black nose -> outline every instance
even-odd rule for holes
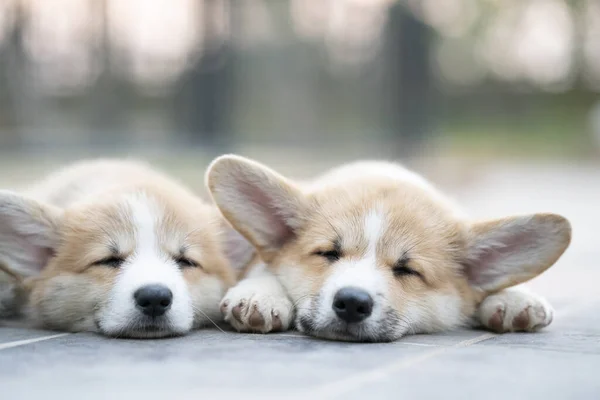
[[[371,315],[373,307],[373,300],[369,294],[363,290],[351,287],[347,287],[339,290],[334,297],[332,308],[339,318],[349,323],[354,323],[362,321],[369,317]]]
[[[171,290],[164,285],[154,284],[150,284],[142,287],[135,291],[134,296],[137,308],[141,310],[146,316],[157,317],[162,315],[171,307],[173,296]]]

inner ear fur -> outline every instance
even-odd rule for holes
[[[479,222],[472,225],[470,229],[465,267],[471,285],[486,292],[491,293],[525,282],[539,275],[555,264],[569,246],[571,239],[571,226],[568,220],[560,215],[552,214],[533,214]]]
[[[206,176],[206,184],[215,203],[223,215],[235,229],[247,239],[259,252],[263,258],[267,258],[278,250],[295,235],[295,233],[304,223],[305,197],[294,183],[273,170],[257,162],[241,157],[233,155],[226,155],[215,159],[209,167]]]

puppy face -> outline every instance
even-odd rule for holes
[[[460,258],[464,237],[461,225],[442,213],[437,213],[433,205],[411,200],[399,189],[363,191],[355,195],[341,190],[336,196],[331,193],[320,193],[309,197],[308,220],[314,222],[306,225],[279,253],[272,264],[291,297],[297,302],[297,320],[299,329],[316,335],[340,339],[360,339],[391,340],[409,332],[429,331],[459,325],[464,319],[460,295],[470,295],[466,288],[466,277],[461,274]]]
[[[25,282],[29,292],[28,315],[44,327],[73,331],[90,330],[113,336],[138,337],[157,337],[182,334],[219,316],[218,303],[234,279],[219,232],[221,224],[217,214],[199,201],[167,195],[159,190],[146,190],[111,194],[88,203],[61,210],[6,192],[0,194],[0,216],[2,223],[0,251],[4,265],[11,266],[14,273],[31,275]]]
[[[208,185],[218,206],[232,225],[251,241],[287,290],[296,307],[296,324],[299,329],[313,335],[331,339],[361,341],[390,341],[409,333],[431,332],[453,328],[466,322],[472,315],[479,301],[487,294],[532,278],[553,264],[566,248],[570,238],[569,224],[561,217],[553,215],[534,215],[473,224],[461,218],[449,203],[423,180],[395,165],[378,163],[349,166],[336,170],[319,180],[302,188],[262,165],[235,156],[225,156],[214,162],[207,176]]]

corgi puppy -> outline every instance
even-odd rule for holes
[[[395,164],[384,162],[358,162],[339,167],[308,183],[295,182],[258,163],[241,157],[229,155],[214,160],[207,173],[206,182],[215,202],[230,224],[253,244],[259,256],[247,277],[228,291],[220,306],[225,317],[237,330],[266,332],[290,328],[294,319],[297,329],[311,335],[330,339],[354,341],[392,341],[408,334],[438,332],[476,323],[497,332],[536,330],[551,323],[553,311],[546,301],[533,293],[511,287],[534,278],[555,263],[570,244],[571,226],[565,218],[551,214],[517,216],[487,221],[471,222],[446,198],[422,177]]]
[[[18,300],[0,302],[13,305],[20,304],[19,310],[4,310],[5,315],[21,314],[28,325],[66,331],[94,331],[111,336],[150,338],[182,334],[220,318],[219,303],[227,289],[235,282],[230,249],[240,247],[239,234],[233,232],[215,210],[182,186],[144,164],[130,161],[99,160],[77,163],[55,173],[23,192],[0,191],[0,268],[19,279],[11,291]]]

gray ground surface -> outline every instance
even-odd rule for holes
[[[454,189],[455,197],[476,217],[543,211],[561,212],[573,222],[574,243],[559,263],[542,276],[531,282],[530,287],[548,298],[557,310],[553,324],[540,333],[496,335],[480,331],[464,331],[438,335],[410,336],[392,344],[348,344],[311,339],[295,333],[274,335],[244,335],[214,330],[200,331],[183,338],[147,341],[109,339],[90,334],[68,334],[0,328],[0,398],[5,399],[99,399],[142,398],[146,399],[251,398],[324,398],[465,399],[476,396],[490,399],[600,399],[600,295],[597,288],[600,281],[600,241],[596,232],[600,224],[600,170],[594,167],[559,165],[548,166],[498,165],[477,171],[475,180]]]

